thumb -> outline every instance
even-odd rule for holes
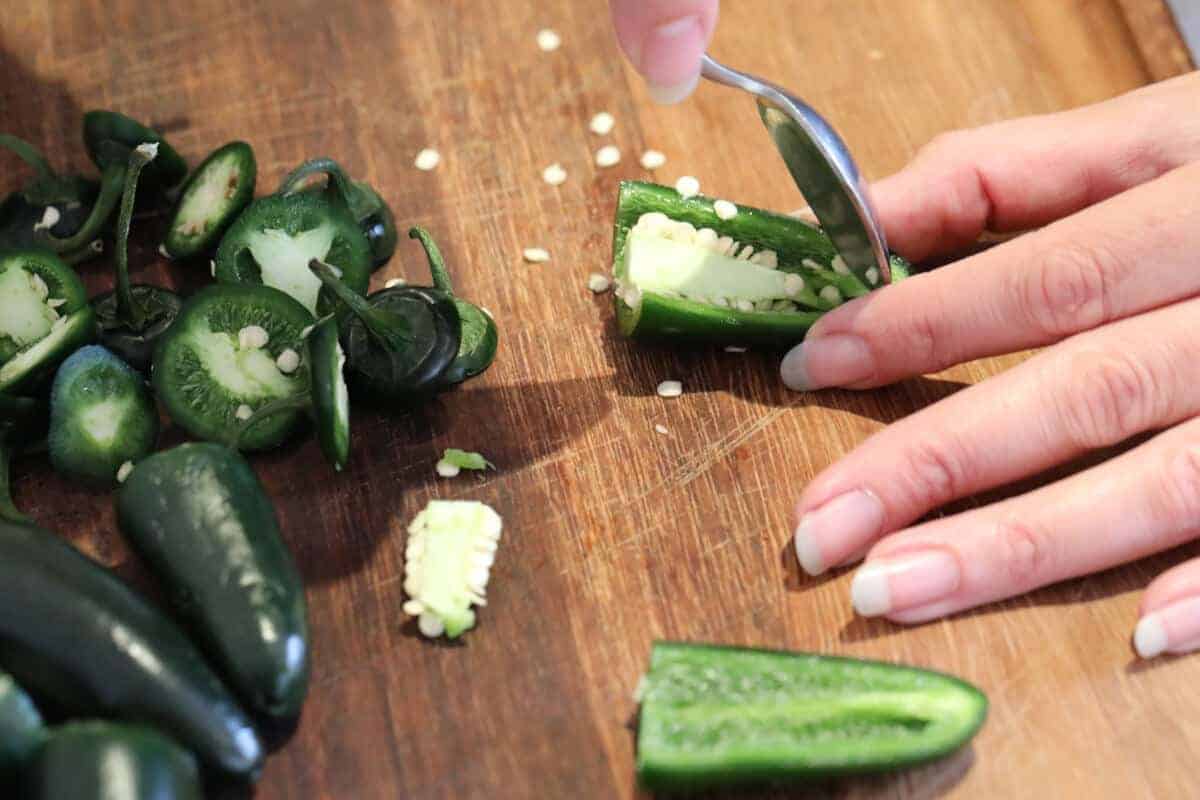
[[[654,99],[663,104],[677,103],[689,96],[699,80],[701,59],[712,37],[718,14],[718,0],[611,0],[612,15],[619,43],[632,64],[645,78]]]

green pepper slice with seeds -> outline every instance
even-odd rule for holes
[[[461,323],[452,295],[435,288],[404,286],[381,290],[364,299],[347,288],[329,265],[313,260],[311,270],[348,308],[349,312],[340,326],[340,340],[346,352],[348,381],[354,391],[378,402],[403,404],[435,393],[442,385],[442,378],[458,354],[461,340]]]
[[[208,156],[194,172],[181,191],[180,198],[163,243],[163,252],[171,259],[189,258],[213,249],[224,232],[245,207],[253,200],[257,173],[257,166],[253,148],[245,142],[235,141],[223,146]]]
[[[307,266],[312,259],[320,259],[336,267],[346,285],[360,295],[367,291],[371,268],[370,249],[365,237],[346,208],[323,194],[301,193],[268,196],[254,202],[238,217],[223,238],[215,256],[215,278],[222,283],[261,284],[273,287],[291,296],[314,315],[326,315],[338,306]]]
[[[87,301],[84,287],[77,274],[57,256],[45,250],[22,250],[0,253],[0,393],[19,394],[34,392],[44,384],[61,361],[74,351],[91,340],[94,334],[94,314]]]
[[[439,249],[430,234],[419,226],[409,230],[409,238],[418,239],[425,251],[435,287],[445,293],[452,296],[460,319],[461,335],[458,354],[442,376],[442,385],[449,386],[459,384],[486,371],[494,361],[498,347],[498,330],[492,317],[477,306],[454,295],[452,282]]]
[[[59,176],[40,151],[30,143],[10,134],[0,134],[0,146],[13,152],[34,170],[34,175],[21,189],[9,195],[0,205],[0,249],[23,249],[46,245],[49,237],[67,238],[80,230],[89,215],[98,193],[98,184],[79,175]],[[96,247],[98,239],[63,257],[71,264],[97,256],[102,248]]]
[[[637,737],[637,772],[643,786],[660,793],[688,792],[739,784],[799,783],[848,774],[886,771],[931,761],[957,750],[975,735],[986,718],[988,703],[982,692],[968,683],[940,673],[879,662],[817,655],[660,641],[653,646],[649,670],[637,689],[641,705]]]
[[[304,351],[304,330],[315,322],[311,314],[292,297],[269,286],[246,284],[221,284],[204,288],[187,300],[174,324],[159,341],[153,360],[152,386],[172,420],[196,437],[222,443],[261,406],[305,393],[309,383],[309,366],[293,356]],[[240,449],[258,450],[277,446],[294,430],[302,415],[296,409],[264,419],[239,440]]]
[[[326,157],[306,161],[286,177],[281,184],[277,194],[287,194],[301,190],[312,177],[323,174],[327,176],[326,193],[334,196],[345,205],[362,230],[369,244],[374,269],[379,269],[391,259],[397,246],[398,235],[393,212],[379,194],[366,182],[352,180],[337,162]]]
[[[641,182],[621,183],[614,232],[613,257],[616,314],[620,331],[628,337],[785,348],[799,342],[823,313],[873,289],[845,270],[830,239],[817,228],[795,218],[745,206],[735,207],[736,215],[723,220],[711,199],[699,196],[685,198],[672,188]],[[895,255],[891,259],[894,281],[908,275],[908,264]]]
[[[177,294],[162,287],[130,283],[127,245],[140,177],[158,156],[158,144],[137,145],[129,154],[129,162],[124,183],[115,241],[115,263],[116,277],[114,290],[97,296],[93,302],[96,314],[97,339],[137,370],[144,371],[150,366],[154,348],[158,340],[174,321],[183,302]]]
[[[88,217],[75,233],[65,238],[50,237],[47,244],[59,253],[75,252],[89,245],[101,232],[122,199],[132,152],[141,145],[157,145],[157,157],[146,167],[142,179],[143,196],[156,197],[178,185],[187,175],[187,163],[157,132],[120,113],[108,111],[90,111],[83,116],[83,137],[88,154],[102,172],[98,195]]]

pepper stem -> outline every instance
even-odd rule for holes
[[[357,206],[358,193],[354,186],[353,182],[336,161],[327,157],[319,157],[305,162],[290,173],[282,182],[278,191],[279,194],[287,194],[297,191],[304,181],[313,175],[326,174],[346,205],[356,219],[360,216]]]
[[[0,442],[0,519],[18,523],[25,523],[30,521],[29,517],[17,509],[11,495],[10,480],[10,466],[11,450],[7,443]]]
[[[120,201],[128,166],[122,163],[114,163],[105,167],[102,173],[100,190],[97,198],[87,219],[76,233],[65,239],[48,235],[48,244],[56,253],[73,252],[87,246],[99,236],[101,230]]]
[[[0,146],[8,149],[33,168],[40,178],[52,180],[56,178],[56,174],[42,153],[35,146],[24,140],[12,135],[0,133]]]
[[[440,251],[429,232],[419,227],[412,227],[408,233],[410,238],[418,239],[426,252],[434,285],[439,289],[453,296],[453,288],[451,279]]]
[[[233,430],[226,443],[232,450],[241,450],[246,437],[251,429],[267,419],[281,413],[310,408],[312,404],[311,391],[305,391],[295,395],[270,401],[254,411],[252,415]]]
[[[157,144],[143,144],[133,149],[130,154],[122,195],[115,239],[116,263],[116,284],[115,291],[118,319],[136,333],[142,331],[146,325],[146,312],[134,297],[129,276],[127,242],[133,214],[137,188],[141,172],[157,155]]]
[[[346,287],[332,267],[314,258],[309,265],[314,274],[346,305],[383,347],[390,350],[398,350],[412,341],[408,321],[401,316],[371,307],[364,298]]]

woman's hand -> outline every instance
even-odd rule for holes
[[[646,79],[652,95],[658,102],[666,104],[679,102],[691,94],[699,79],[701,58],[711,39],[717,20],[718,0],[611,0],[612,15],[619,42],[628,59]]]
[[[972,242],[984,231],[1040,230],[846,305],[823,318],[782,364],[783,379],[794,389],[877,386],[981,357],[1053,344],[1020,366],[956,394],[883,430],[815,479],[800,496],[795,543],[800,564],[810,575],[867,556],[851,584],[856,611],[905,623],[924,621],[1165,550],[1200,535],[1200,72],[1095,106],[947,135],[931,143],[907,169],[875,186],[874,195],[894,250],[916,261]],[[1142,602],[1134,643],[1142,657],[1200,648],[1200,563],[1199,558],[1170,570],[1151,584]],[[1158,435],[1108,462],[1022,496],[914,526],[919,517],[955,499],[1003,485],[1143,432],[1161,431]]]

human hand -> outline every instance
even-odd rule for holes
[[[611,0],[611,11],[619,43],[629,60],[644,77],[655,100],[664,104],[678,103],[692,93],[699,79],[701,59],[712,37],[718,14],[718,0]]]
[[[783,381],[798,390],[835,386],[869,388],[985,356],[1053,345],[1015,368],[969,388],[886,428],[818,476],[801,494],[795,543],[799,562],[812,575],[867,555],[852,582],[852,601],[858,613],[906,623],[921,622],[1162,551],[1200,536],[1200,112],[1200,72],[1093,106],[939,137],[906,169],[874,187],[874,198],[894,250],[916,261],[970,243],[983,232],[1043,228],[938,270],[888,287],[827,314],[782,364]],[[1156,578],[1144,594],[1134,640],[1141,656],[1200,649],[1200,559],[1191,560]],[[918,518],[950,501],[1003,485],[1140,433],[1166,431],[1107,462],[1022,496],[913,526]]]

